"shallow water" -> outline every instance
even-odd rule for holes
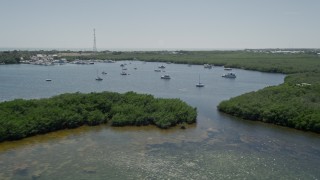
[[[227,79],[220,77],[225,72],[222,67],[215,67],[210,70],[194,65],[190,67],[185,65],[154,63],[145,63],[137,61],[127,61],[110,64],[98,63],[93,65],[34,66],[30,65],[10,65],[0,66],[0,102],[17,98],[37,98],[48,97],[67,92],[76,92],[109,91],[122,92],[133,91],[155,95],[156,97],[179,98],[198,109],[198,115],[197,124],[188,126],[186,130],[182,130],[177,127],[167,130],[162,130],[151,126],[143,127],[112,127],[105,125],[94,127],[81,127],[76,129],[60,131],[28,138],[18,141],[0,143],[0,179],[153,179],[304,179],[320,179],[318,168],[320,164],[320,138],[318,134],[309,133],[257,122],[241,120],[218,112],[216,107],[220,101],[248,92],[257,90],[267,86],[279,84],[283,82],[284,75],[264,73],[234,69],[237,79]],[[121,76],[120,63],[127,63],[129,76]],[[202,88],[195,88],[200,73],[201,80],[206,86]],[[159,65],[166,65],[165,72],[153,72]],[[160,76],[166,73],[172,76],[172,80],[161,80]],[[97,71],[104,80],[100,82],[96,81]],[[45,82],[47,77],[52,78],[52,82]],[[108,75],[102,75],[101,71],[106,71]]]

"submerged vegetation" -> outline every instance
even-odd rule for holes
[[[189,106],[179,99],[167,99],[155,98],[151,95],[146,95],[130,92],[123,94],[106,92],[100,93],[92,93],[88,94],[76,93],[69,93],[56,96],[46,99],[37,99],[27,100],[19,99],[0,103],[0,141],[19,139],[30,136],[54,131],[62,129],[75,128],[84,125],[97,125],[105,123],[109,123],[113,126],[121,126],[132,125],[136,126],[152,124],[160,128],[168,128],[175,125],[187,123],[190,124],[195,122],[197,114],[196,109]]]

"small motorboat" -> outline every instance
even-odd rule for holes
[[[236,75],[233,73],[228,73],[223,75],[222,76],[222,77],[229,78],[236,78]]]
[[[103,79],[102,78],[98,76],[96,79],[98,81],[102,81]]]
[[[206,68],[211,69],[212,67],[212,65],[210,64],[204,64],[204,68]]]
[[[171,77],[170,76],[166,74],[166,75],[161,76],[161,79],[171,79]]]

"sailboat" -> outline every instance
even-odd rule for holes
[[[96,80],[98,81],[102,81],[103,79],[102,78],[98,76],[98,69],[97,72],[97,76]]]
[[[50,81],[51,81],[53,80],[49,78],[49,72],[48,74],[48,78],[45,80],[49,82]]]
[[[204,87],[204,84],[200,82],[200,74],[199,77],[199,81],[197,85],[196,83],[196,87]]]

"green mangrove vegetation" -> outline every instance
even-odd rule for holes
[[[110,92],[104,92],[100,93],[92,93],[88,94],[78,93],[69,93],[60,95],[45,99],[36,99],[28,100],[18,99],[0,103],[0,141],[11,140],[15,140],[34,135],[41,134],[58,130],[70,128],[75,128],[83,125],[87,125],[91,126],[100,124],[109,123],[113,126],[124,126],[131,125],[135,126],[148,125],[154,125],[160,128],[168,128],[175,125],[187,123],[190,124],[196,122],[197,113],[196,109],[188,105],[184,102],[178,99],[169,99],[155,98],[151,95],[138,94],[133,92],[122,94]]]
[[[271,53],[271,51],[257,52],[242,50],[236,51],[162,51],[154,51],[146,52],[148,51],[134,52],[116,52],[106,51],[95,54],[81,53],[76,54],[74,53],[62,53],[61,56],[71,61],[77,59],[87,60],[90,59],[100,59],[123,60],[138,60],[154,62],[171,62],[183,64],[213,64],[217,66],[222,66],[267,72],[282,73],[287,73],[316,72],[320,67],[319,61],[320,59],[319,55],[313,51],[307,51],[306,49],[304,53],[291,54]]]
[[[300,74],[296,74],[288,75],[285,79],[285,83],[278,86],[274,86],[265,88],[256,92],[252,92],[236,97],[230,99],[230,100],[221,102],[217,108],[221,111],[244,119],[253,120],[257,120],[269,123],[273,123],[278,125],[290,127],[298,129],[320,133],[320,73],[304,73]]]

